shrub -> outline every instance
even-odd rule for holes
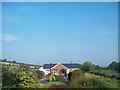
[[[57,84],[53,84],[48,88],[66,88],[68,87],[64,84],[56,85]]]
[[[75,70],[72,72],[72,76],[78,76],[76,75],[80,76],[84,74],[84,72],[82,70],[78,69],[79,70]]]
[[[9,87],[13,87],[13,86],[16,82],[15,74],[9,70],[9,67],[7,67],[3,66],[2,69],[2,87],[9,88]]]
[[[83,71],[92,73],[93,72],[95,71],[95,66],[90,62],[87,62],[83,63],[83,64],[81,68]]]
[[[27,68],[26,70],[26,67],[22,66],[21,66],[18,68],[11,66],[13,67],[8,68],[4,68],[3,66],[3,73],[2,71],[3,78],[2,76],[3,80],[2,86],[3,85],[2,87],[5,88],[39,88],[41,86],[40,83],[37,78],[35,74],[36,73],[34,73],[30,70]]]
[[[64,76],[60,76],[60,81],[64,81],[65,80]]]
[[[55,76],[55,80],[58,81],[60,81],[60,76],[56,75],[53,76]]]
[[[68,80],[70,81],[71,80],[72,72],[69,72],[68,75]]]
[[[106,82],[105,84],[106,81],[100,78],[96,77],[93,77],[89,79],[90,84],[92,87],[93,88],[106,88]]]
[[[61,85],[57,85],[57,88],[66,88],[68,87],[64,84],[59,84]]]
[[[49,88],[56,88],[58,86],[56,84],[52,84],[52,86],[51,84]]]
[[[40,83],[37,78],[35,74],[35,73],[32,72],[28,70],[27,72],[25,69],[21,69],[21,71],[20,69],[16,75],[16,85],[14,86],[21,88],[37,88],[41,87]]]
[[[69,84],[71,88],[109,88],[107,85],[105,80],[99,77],[93,76],[89,76],[91,77],[84,75],[81,76],[77,75],[73,77],[72,76],[70,83]]]
[[[82,70],[78,69],[79,70],[75,70],[71,73],[69,73],[68,78],[70,80],[69,85],[70,83],[70,87],[75,88],[79,88],[80,86],[79,82],[77,82],[81,80],[82,77],[83,79],[84,72]]]
[[[51,74],[49,77],[49,81],[51,82],[57,80],[54,78],[56,77]]]
[[[72,88],[79,88],[79,84],[80,85],[78,81],[80,81],[80,78],[78,77],[72,77],[69,83],[69,86]]]

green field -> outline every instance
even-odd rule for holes
[[[116,72],[118,71],[108,70],[100,70],[101,73],[107,76],[113,76],[120,77],[120,73]]]
[[[110,88],[120,88],[120,81],[118,80],[105,77],[101,76],[88,73],[85,73],[85,77],[90,78],[95,77],[99,77],[100,79],[105,81],[107,86]],[[66,84],[60,81],[56,81],[54,82],[49,82],[41,86],[41,88],[48,88],[53,84],[59,85],[62,84]]]
[[[94,77],[99,77],[106,82],[110,89],[111,88],[120,88],[120,81],[118,80],[105,77],[92,74],[86,73],[85,72],[85,76],[89,78]],[[110,72],[110,71],[109,70],[109,72]],[[112,73],[113,73],[113,72],[112,71]]]

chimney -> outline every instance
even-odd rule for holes
[[[74,61],[70,61],[71,65],[73,62]]]
[[[51,66],[53,66],[53,63],[50,63]]]

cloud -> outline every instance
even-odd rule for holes
[[[2,40],[8,42],[14,41],[18,40],[18,37],[14,35],[10,34],[5,34],[3,35],[2,36]]]

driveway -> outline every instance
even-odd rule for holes
[[[39,81],[43,84],[44,84],[48,83],[49,77],[49,75],[47,75],[41,80]]]

